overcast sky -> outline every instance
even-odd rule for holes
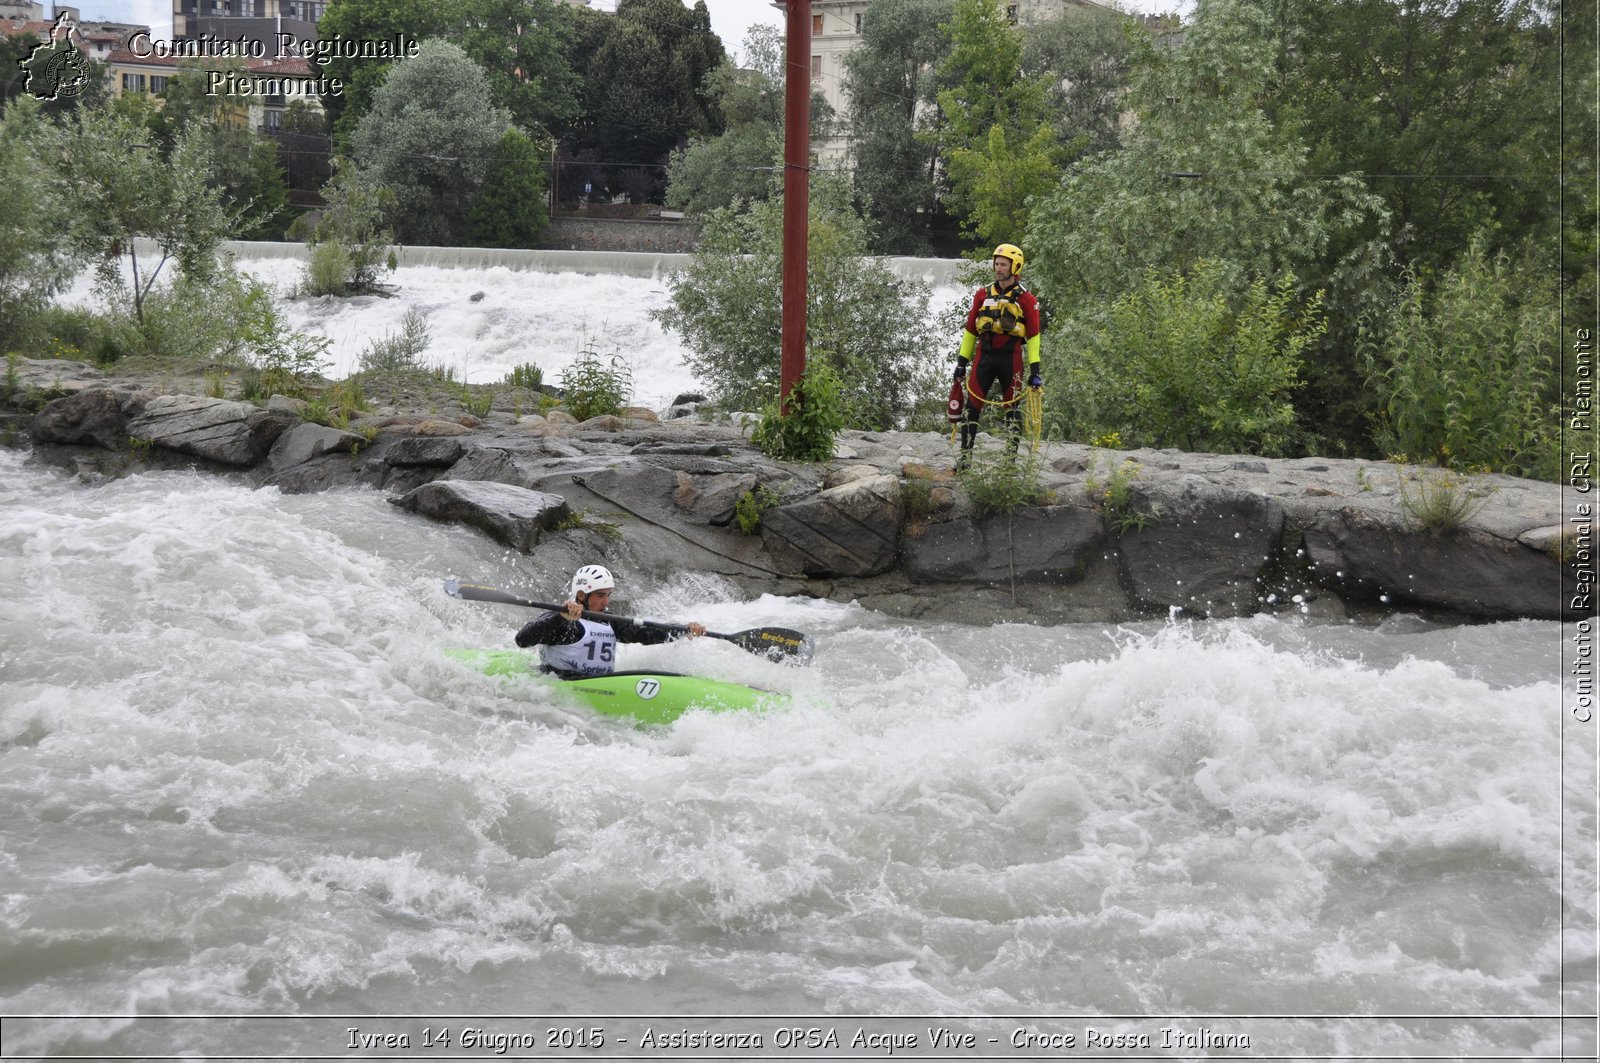
[[[712,27],[729,51],[737,52],[747,30],[751,25],[761,23],[777,26],[783,25],[783,13],[768,0],[706,0],[712,21]],[[74,4],[85,18],[150,25],[158,38],[165,39],[170,36],[172,0],[79,0]],[[1184,14],[1193,9],[1194,0],[1121,0],[1121,6],[1130,10],[1149,13],[1176,11]],[[616,0],[594,0],[597,7],[614,8]],[[53,0],[41,0],[48,19]]]

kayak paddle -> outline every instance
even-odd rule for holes
[[[813,640],[802,632],[780,627],[761,627],[732,633],[705,632],[706,636],[731,642],[750,652],[775,660],[789,658],[808,665],[814,650]],[[535,608],[560,613],[564,607],[559,604],[535,601],[489,586],[465,583],[451,577],[444,582],[444,590],[448,595],[462,599]],[[617,620],[637,623],[645,627],[684,635],[689,631],[686,625],[636,619],[624,616],[585,610],[582,614],[584,618],[606,622]]]

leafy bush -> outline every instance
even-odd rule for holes
[[[791,390],[788,416],[781,415],[776,400],[768,406],[752,435],[752,441],[768,456],[783,460],[818,462],[830,460],[833,455],[836,436],[845,425],[840,378],[827,363],[812,362]]]
[[[326,204],[315,225],[307,227],[304,217],[298,219],[291,234],[304,237],[312,251],[301,293],[314,296],[350,296],[377,291],[380,271],[396,269],[398,262],[393,250],[394,234],[383,222],[395,201],[393,192],[343,158],[334,159],[335,176],[321,190]]]
[[[850,203],[846,184],[820,177],[813,182],[808,233],[807,364],[825,364],[837,375],[844,425],[870,429],[898,428],[924,406],[938,411],[943,399],[938,377],[947,373],[955,337],[941,344],[927,323],[930,288],[921,282],[903,282],[866,254],[869,233]],[[780,383],[781,318],[782,202],[775,200],[715,210],[707,218],[690,265],[670,281],[671,305],[651,316],[683,339],[690,369],[709,390],[713,403],[732,409],[760,409],[775,397]]]
[[[105,348],[122,354],[191,363],[240,360],[251,341],[252,323],[272,301],[271,292],[258,282],[229,270],[220,270],[214,278],[201,280],[188,273],[178,273],[170,283],[152,288],[143,298],[141,318],[122,305],[110,323]]]
[[[757,485],[754,490],[744,492],[735,504],[735,520],[741,533],[748,536],[753,535],[758,531],[765,511],[778,503],[782,496],[763,485]]]
[[[1383,334],[1364,350],[1369,385],[1379,393],[1383,409],[1377,439],[1386,451],[1429,456],[1440,465],[1457,469],[1479,468],[1551,480],[1560,480],[1558,381],[1556,367],[1558,337],[1556,295],[1545,272],[1513,262],[1506,253],[1491,255],[1481,235],[1454,268],[1443,275],[1432,293],[1419,277],[1411,276],[1398,306],[1383,320],[1369,321],[1368,335]]]
[[[1007,452],[996,458],[990,458],[975,450],[975,458],[959,471],[960,480],[979,516],[1011,512],[1024,506],[1047,502],[1050,496],[1040,482],[1041,462],[1037,452],[1027,451],[1023,455]]]
[[[1294,439],[1293,391],[1298,387],[1301,352],[1324,330],[1319,294],[1297,316],[1293,277],[1284,274],[1273,288],[1259,278],[1240,295],[1233,295],[1220,265],[1202,261],[1189,276],[1148,271],[1134,289],[1111,304],[1103,319],[1078,336],[1080,354],[1066,374],[1072,402],[1068,434],[1082,439],[1116,435],[1129,447],[1179,446],[1189,450],[1284,454]]]
[[[424,368],[421,357],[430,342],[430,333],[425,314],[413,306],[405,312],[398,332],[388,332],[380,339],[370,341],[359,357],[360,371],[385,373],[408,372]]]
[[[313,397],[312,384],[325,365],[332,340],[290,329],[280,315],[269,290],[252,280],[246,287],[246,296],[238,310],[237,325],[240,331],[239,355],[249,370],[246,383],[247,391],[267,395],[278,393],[299,397]]]
[[[458,385],[458,395],[464,410],[468,413],[481,419],[487,416],[493,406],[495,394],[492,388],[480,388],[476,390],[471,386],[464,383]]]
[[[52,304],[30,317],[12,338],[18,349],[33,357],[65,358],[75,360],[87,358],[101,365],[111,365],[124,353],[117,341],[118,328],[114,320],[91,310]]]
[[[602,359],[594,342],[589,340],[575,360],[563,371],[561,381],[565,406],[580,422],[596,416],[618,414],[632,392],[631,369],[619,353]]]
[[[305,295],[344,295],[349,286],[353,269],[351,252],[343,244],[336,242],[323,242],[311,246],[303,288]]]

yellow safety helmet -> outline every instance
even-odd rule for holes
[[[1013,276],[1019,275],[1023,268],[1025,260],[1022,250],[1014,244],[1004,243],[995,248],[992,257],[1004,257],[1011,261],[1011,272]]]

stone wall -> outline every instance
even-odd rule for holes
[[[697,246],[699,227],[695,222],[654,220],[595,219],[562,216],[552,219],[539,240],[543,248],[600,251],[675,253],[691,253]]]

